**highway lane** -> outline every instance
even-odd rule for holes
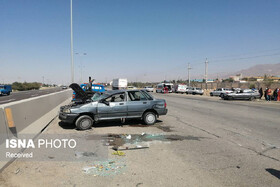
[[[143,126],[140,121],[130,120],[123,124],[118,121],[114,122],[103,122],[95,125],[93,129],[85,131],[77,131],[74,126],[61,124],[57,118],[47,127],[43,134],[52,134],[61,138],[63,134],[71,134],[75,137],[86,138],[90,135],[110,136],[107,134],[131,135],[131,139],[145,134],[156,137],[155,141],[149,141],[146,145],[150,148],[137,150],[124,151],[126,155],[122,157],[112,155],[112,146],[105,147],[108,151],[108,157],[116,162],[120,160],[125,161],[126,165],[125,171],[113,176],[111,170],[109,176],[101,176],[83,173],[82,168],[94,165],[94,160],[89,163],[79,161],[73,153],[74,162],[53,161],[58,155],[50,153],[44,156],[51,158],[49,162],[13,162],[2,174],[2,184],[9,184],[13,186],[21,186],[23,180],[26,186],[57,186],[61,185],[80,186],[125,186],[136,186],[140,184],[144,186],[262,186],[279,186],[280,158],[280,126],[279,105],[265,102],[231,101],[225,101],[215,98],[169,94],[152,94],[159,98],[166,99],[168,111],[167,116],[161,116],[156,124],[152,126]],[[157,136],[169,136],[168,142]],[[139,141],[135,145],[143,145],[145,138],[143,142]],[[15,173],[20,167],[20,174]],[[127,137],[122,141],[128,141]],[[61,181],[68,181],[62,184]]]
[[[280,172],[280,107],[279,103],[240,101],[225,101],[217,98],[213,98],[194,96],[184,96],[173,94],[155,94],[156,97],[166,99],[169,110],[167,121],[163,122],[174,127],[182,134],[189,134],[198,137],[206,137],[199,143],[195,143],[186,145],[180,144],[172,149],[174,151],[183,150],[178,152],[182,157],[187,157],[186,162],[194,164],[196,168],[213,177],[213,181],[219,181],[220,186],[280,186],[279,177],[273,175],[268,171]]]
[[[54,88],[53,88],[41,90],[32,90],[26,91],[12,92],[9,96],[5,95],[0,96],[0,105],[3,104],[12,102],[21,100],[30,98],[44,95],[57,92],[62,90],[62,88],[58,87]]]

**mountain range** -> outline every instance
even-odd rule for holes
[[[260,76],[264,76],[265,74],[269,76],[280,76],[280,63],[276,63],[278,64],[259,64],[246,69],[245,69],[230,73],[221,73],[219,74],[219,78],[227,78],[231,76],[237,75],[238,74],[242,74],[243,77]],[[211,76],[211,75],[208,77],[215,77],[216,79],[217,75],[217,73],[215,76],[214,74]]]

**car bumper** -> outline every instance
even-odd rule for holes
[[[178,90],[175,92],[180,93],[186,93],[186,91],[182,90]]]
[[[166,115],[168,111],[168,109],[164,108],[166,109],[157,109],[157,112],[159,116],[162,115]]]
[[[64,122],[67,123],[74,123],[76,118],[77,118],[79,114],[67,113],[60,112],[59,115],[59,119]]]

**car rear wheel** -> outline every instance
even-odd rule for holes
[[[85,130],[91,128],[91,127],[93,123],[93,119],[89,116],[87,115],[83,115],[81,116],[76,120],[75,124],[77,128],[81,130]]]
[[[251,101],[255,100],[255,97],[250,97],[249,100]]]
[[[146,125],[153,125],[156,121],[157,118],[156,117],[155,113],[151,112],[146,112],[145,114],[144,112],[143,119]]]
[[[210,93],[210,96],[213,96],[213,93]]]
[[[223,98],[224,98],[224,94],[220,94],[220,97]]]

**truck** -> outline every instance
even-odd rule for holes
[[[12,91],[12,86],[10,85],[0,85],[0,95],[10,95],[10,94]]]
[[[115,90],[119,90],[128,88],[127,87],[127,82],[128,82],[126,78],[116,78],[118,79],[113,79],[112,85],[112,89]]]

